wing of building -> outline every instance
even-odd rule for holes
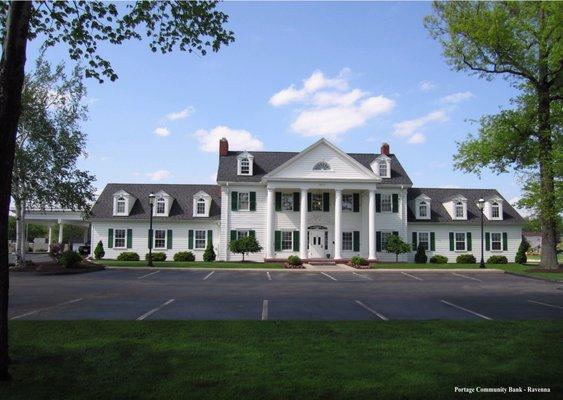
[[[241,256],[229,252],[228,242],[246,235],[255,236],[264,250],[249,257],[256,261],[287,259],[291,255],[297,255],[306,260],[321,259],[346,260],[357,254],[373,261],[394,261],[395,255],[385,251],[387,238],[394,233],[412,245],[413,252],[401,256],[401,261],[411,261],[419,243],[425,247],[429,256],[436,254],[445,255],[452,263],[459,254],[472,253],[480,256],[480,211],[477,205],[479,199],[485,199],[484,213],[485,259],[492,255],[504,255],[512,261],[521,240],[522,218],[496,189],[414,188],[408,175],[387,144],[383,144],[379,153],[346,153],[323,138],[301,152],[230,151],[227,139],[222,139],[219,144],[219,161],[216,185],[164,184],[108,184],[92,209],[92,248],[101,240],[106,250],[106,258],[115,258],[123,251],[135,251],[143,258],[149,247],[149,193],[156,195],[153,210],[153,250],[165,252],[170,260],[177,251],[192,251],[199,261],[208,243],[212,243],[219,260],[239,260]]]

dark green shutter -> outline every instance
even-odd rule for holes
[[[233,211],[237,211],[238,209],[238,192],[234,191],[231,194],[231,210]]]
[[[324,234],[325,239],[324,246],[325,250],[328,250],[328,231],[325,231]]]
[[[417,234],[416,232],[412,232],[412,250],[415,251],[417,250]]]
[[[392,234],[396,236],[399,236],[399,232],[397,231],[393,231]]]
[[[132,233],[132,229],[127,229],[127,249],[131,249],[132,247],[132,238],[133,234]]]
[[[449,234],[449,243],[450,251],[454,251],[455,247],[454,246],[454,234],[455,233],[451,232]]]
[[[297,212],[300,211],[300,193],[298,192],[294,192],[293,195],[293,210]]]
[[[208,244],[214,245],[213,244],[213,232],[212,230],[208,230],[207,233],[207,238]]]
[[[230,241],[234,241],[238,239],[237,235],[237,231],[235,230],[231,230],[230,233]]]
[[[487,232],[485,234],[485,247],[486,251],[490,251],[490,234],[491,233]]]
[[[307,203],[308,211],[311,212],[312,210],[312,195],[311,193],[307,193]]]
[[[377,252],[381,252],[381,231],[376,231],[376,250]]]
[[[249,230],[249,236],[254,238],[256,237],[256,233],[255,230]]]
[[[329,194],[328,192],[324,192],[323,195],[323,211],[325,212],[329,212],[330,208],[330,199]]]
[[[359,212],[360,210],[360,197],[359,193],[353,193],[353,212]]]
[[[293,231],[293,251],[299,251],[300,232],[298,231]]]
[[[167,249],[172,249],[173,239],[173,231],[171,230],[167,230]]]
[[[150,250],[153,246],[152,245],[153,235],[153,231],[154,230],[150,229],[148,231],[148,247]]]
[[[282,205],[282,193],[280,192],[275,192],[275,211],[281,211]]]
[[[398,213],[399,207],[399,205],[398,194],[394,194],[396,193],[392,194],[392,212],[394,213]]]
[[[430,232],[430,249],[431,251],[435,251],[435,234],[434,232]]]
[[[466,241],[467,239],[467,245],[466,247],[467,251],[471,251],[472,249],[472,245],[471,232],[467,232]]]
[[[376,208],[376,212],[379,213],[381,212],[381,195],[380,193],[376,193],[375,198],[375,202],[376,202],[375,206]]]
[[[502,233],[503,243],[503,251],[507,251],[508,249],[508,240],[507,233],[505,232]]]
[[[360,231],[353,231],[353,251],[357,252],[360,251]]]
[[[194,233],[194,231],[193,230],[189,230],[188,233],[188,249],[193,249]]]
[[[114,230],[110,228],[109,230],[108,228],[108,248],[113,248],[113,236]]]
[[[249,207],[250,211],[256,211],[256,192],[252,191],[250,193],[250,202]]]
[[[276,252],[282,251],[281,250],[281,231],[275,231],[275,245],[274,247]]]

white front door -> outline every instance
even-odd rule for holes
[[[309,229],[309,258],[325,258],[325,234],[326,230],[318,229]]]

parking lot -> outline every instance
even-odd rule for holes
[[[9,318],[13,320],[67,320],[90,319],[117,320],[191,319],[212,320],[236,319],[249,320],[376,320],[480,319],[495,320],[518,319],[563,319],[563,285],[500,273],[404,272],[347,271],[343,272],[300,272],[288,271],[154,270],[109,269],[98,272],[76,275],[39,276],[26,273],[11,273],[11,280]]]

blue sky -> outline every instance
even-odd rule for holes
[[[99,84],[91,79],[86,80],[90,109],[90,120],[83,126],[88,135],[87,158],[80,165],[96,175],[99,190],[108,182],[208,183],[214,179],[217,165],[217,137],[228,135],[232,149],[249,150],[300,151],[324,135],[347,152],[379,152],[382,141],[387,141],[417,186],[498,188],[509,201],[521,194],[516,178],[513,174],[495,175],[486,170],[481,178],[453,170],[452,157],[456,150],[456,142],[477,131],[477,126],[469,121],[486,114],[496,113],[515,93],[501,78],[491,82],[450,70],[442,55],[440,45],[429,37],[421,21],[431,12],[430,3],[243,3],[227,2],[219,6],[230,15],[229,28],[235,32],[236,42],[218,52],[203,57],[181,52],[165,55],[150,52],[146,42],[134,41],[121,46],[101,46],[102,55],[110,59],[119,76],[118,81]],[[67,59],[64,47],[48,50],[47,57],[53,61]],[[32,66],[39,44],[31,42],[27,66]]]

